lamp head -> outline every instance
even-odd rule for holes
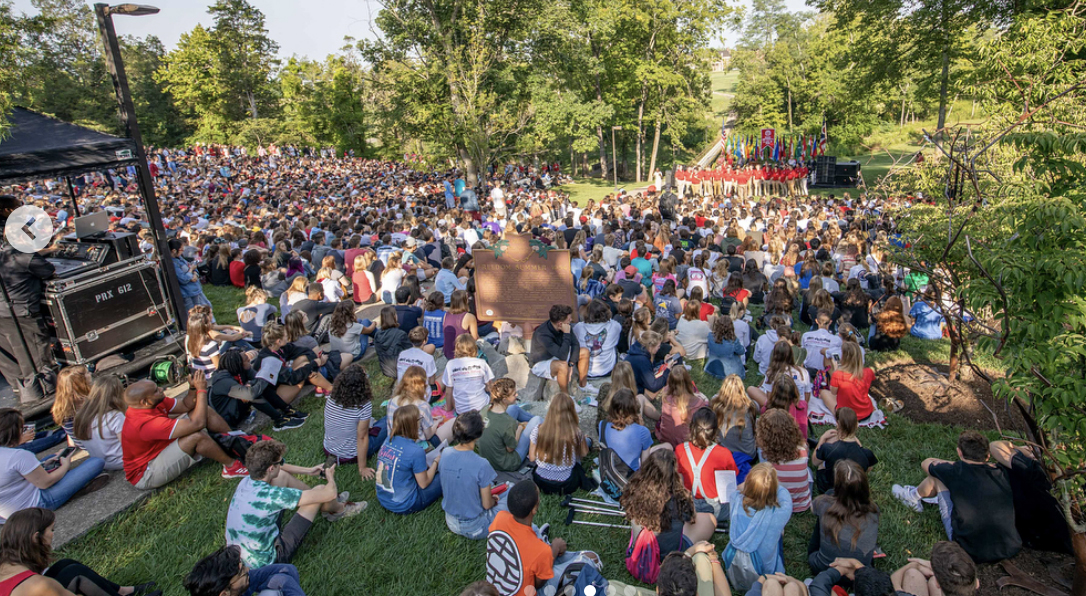
[[[127,4],[116,5],[108,7],[108,12],[112,15],[141,16],[156,14],[160,11],[158,8],[153,6],[136,4]]]

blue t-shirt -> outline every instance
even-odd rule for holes
[[[380,504],[386,509],[394,513],[403,513],[409,510],[415,501],[418,490],[418,484],[414,475],[427,471],[425,451],[414,442],[403,437],[397,436],[386,441],[379,451],[376,473],[376,493]]]
[[[445,449],[439,463],[439,477],[443,495],[442,508],[448,514],[460,520],[469,520],[476,519],[484,513],[481,501],[480,490],[493,484],[497,476],[491,464],[484,458],[472,451],[463,451],[456,449]]]
[[[611,423],[607,423],[604,433],[604,438],[607,446],[615,451],[626,464],[634,471],[640,469],[641,453],[652,446],[653,442],[651,434],[647,428],[639,424],[632,424],[621,430],[615,430]]]
[[[676,328],[679,316],[682,312],[682,307],[679,299],[675,295],[663,296],[657,295],[654,299],[655,309],[657,317],[663,317],[668,321],[669,329],[673,330]]]
[[[940,326],[945,320],[943,316],[937,312],[929,305],[925,302],[919,301],[912,306],[909,315],[914,318],[914,323],[910,331],[911,335],[923,339],[937,340],[941,339],[942,335]]]

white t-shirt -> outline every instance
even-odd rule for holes
[[[507,213],[507,209],[504,197],[505,196],[503,191],[500,187],[496,187],[491,190],[490,196],[497,215],[504,218]]]
[[[694,267],[690,267],[687,271],[687,296],[694,287],[698,287],[702,288],[703,296],[706,300],[711,295],[709,290],[708,283],[709,274],[704,270]]]
[[[434,357],[423,350],[419,348],[411,347],[413,348],[401,352],[397,362],[397,380],[402,379],[405,372],[411,366],[418,366],[423,368],[428,379],[436,375],[437,369]]]
[[[609,375],[616,364],[616,348],[621,337],[622,325],[613,319],[604,323],[597,323],[589,324],[580,322],[573,326],[573,331],[580,346],[590,350],[590,359],[588,377],[600,377]]]
[[[823,368],[824,359],[821,350],[826,349],[828,355],[830,350],[836,348],[839,352],[842,341],[840,337],[824,329],[820,329],[802,334],[801,346],[806,350],[807,354],[804,364],[806,368],[819,370]]]
[[[457,415],[473,410],[480,410],[488,404],[489,398],[485,390],[486,383],[493,379],[494,375],[490,367],[484,360],[474,357],[466,357],[451,359],[447,364],[442,379],[444,386],[453,386],[453,395]]]
[[[831,277],[822,276],[823,284],[823,289],[832,294],[840,291],[840,286],[838,282]]]
[[[105,470],[123,470],[123,457],[120,436],[125,420],[124,412],[112,411],[106,414],[101,421],[102,433],[99,432],[99,421],[96,419],[92,421],[90,426],[91,438],[81,442],[83,448],[93,457],[97,457],[105,460]]]
[[[16,512],[25,509],[40,506],[40,490],[24,478],[40,467],[40,463],[33,453],[25,450],[16,448],[0,447],[0,518],[6,519]]]
[[[603,260],[612,270],[617,270],[620,261],[622,256],[625,251],[621,249],[605,246],[603,249]]]

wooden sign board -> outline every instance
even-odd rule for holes
[[[556,304],[564,304],[573,308],[576,319],[577,304],[571,268],[570,251],[554,249],[528,235],[509,235],[494,244],[492,249],[474,251],[477,318],[482,321],[505,321],[521,323],[541,323],[548,320],[550,308]]]

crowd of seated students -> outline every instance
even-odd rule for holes
[[[948,539],[932,548],[932,563],[917,559],[891,575],[875,568],[881,510],[889,499],[872,492],[868,475],[881,455],[861,444],[860,429],[878,422],[867,351],[895,351],[904,337],[939,340],[951,312],[919,275],[890,265],[885,254],[896,239],[881,210],[899,205],[866,199],[690,196],[660,202],[655,195],[618,195],[579,208],[565,198],[522,189],[456,205],[451,179],[387,198],[387,211],[347,198],[357,213],[327,208],[261,207],[252,233],[230,227],[246,210],[233,203],[194,219],[169,203],[165,212],[180,224],[171,248],[187,276],[189,393],[172,398],[150,380],[129,384],[76,366],[61,372],[53,415],[61,431],[43,434],[25,427],[19,412],[0,410],[0,516],[7,520],[0,540],[30,541],[39,552],[24,560],[0,555],[0,587],[14,581],[9,594],[88,592],[81,581],[123,596],[149,587],[117,587],[76,563],[49,565],[50,510],[105,483],[104,470],[119,470],[139,490],[163,487],[205,457],[222,465],[223,478],[240,478],[226,513],[226,545],[198,562],[184,584],[193,595],[250,594],[268,588],[293,596],[303,592],[291,560],[319,514],[333,523],[367,509],[336,487],[337,466],[354,463],[362,481],[372,481],[382,510],[408,516],[440,503],[450,533],[487,543],[488,556],[518,556],[516,577],[492,572],[464,594],[526,595],[569,580],[568,570],[600,575],[597,553],[569,551],[565,542],[534,525],[542,495],[595,490],[594,450],[611,449],[624,466],[627,484],[618,503],[631,527],[631,543],[650,536],[659,550],[657,594],[803,594],[803,582],[787,576],[781,537],[794,516],[812,516],[807,560],[811,594],[829,594],[835,585],[851,585],[857,596],[973,594],[977,585],[975,564],[1010,558],[1024,545],[1066,552],[1070,546],[1043,470],[1030,450],[963,432],[956,461],[924,460],[918,486],[895,485],[892,495],[919,513],[927,502],[938,505]],[[555,305],[532,334],[527,356],[532,376],[555,381],[559,390],[540,417],[519,403],[517,381],[496,376],[484,349],[499,333],[476,312],[473,252],[493,246],[502,233],[516,231],[570,253],[578,303]],[[308,415],[292,405],[309,385],[323,398],[325,466],[296,466],[284,462],[290,430],[303,426]],[[195,269],[208,264],[207,283],[247,286],[237,326],[216,324]],[[277,439],[256,442],[242,455],[226,451],[215,436],[248,426],[256,411],[268,415]],[[361,360],[372,343],[381,374],[394,382],[383,412]],[[44,464],[34,455],[65,441],[88,452],[77,467],[68,457]],[[721,380],[719,389],[697,386],[693,372]],[[584,403],[597,403],[597,419],[582,425]],[[361,165],[361,176],[383,176],[385,165]],[[376,305],[374,321],[357,316],[358,306]],[[520,475],[512,484],[498,484],[499,474]],[[321,477],[313,488],[297,476]],[[717,483],[733,474],[734,487]]]

